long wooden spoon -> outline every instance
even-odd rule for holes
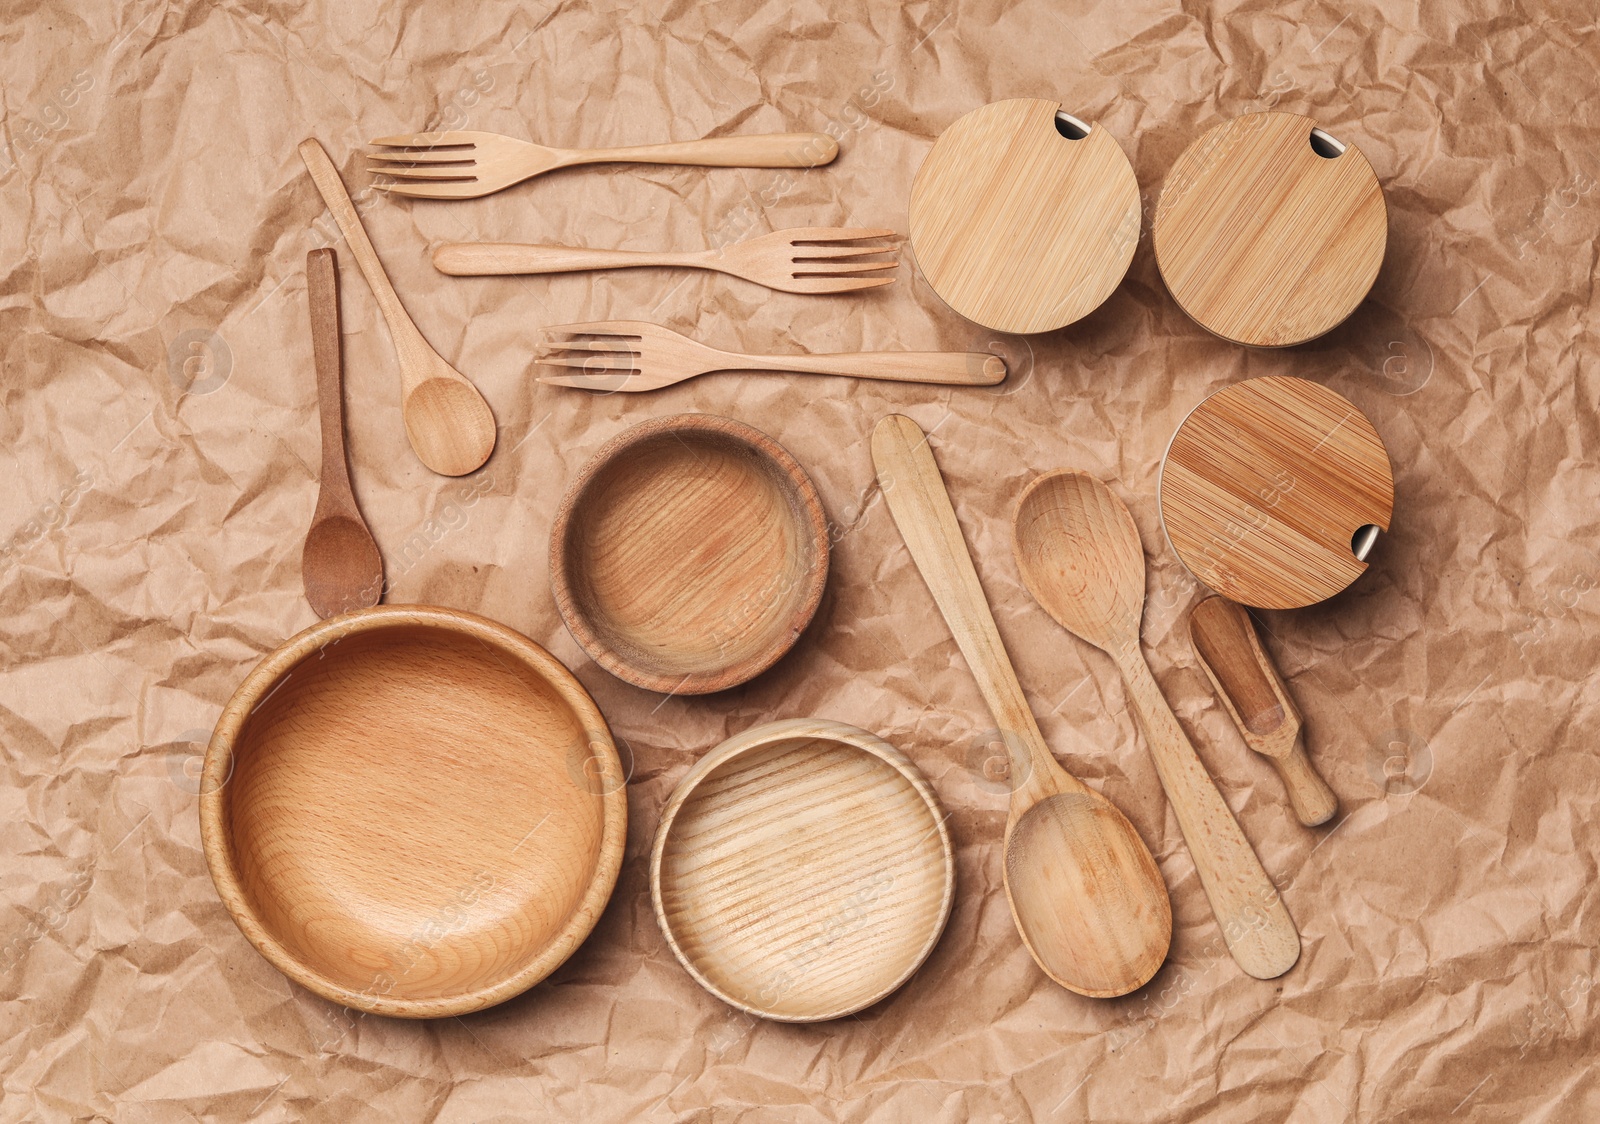
[[[1170,900],[1148,848],[1116,806],[1063,771],[1046,746],[998,634],[943,481],[922,431],[912,419],[892,414],[878,422],[871,444],[882,493],[905,542],[971,669],[1010,754],[1012,788],[1005,837],[1005,887],[1015,923],[1030,954],[1049,977],[1073,992],[1095,997],[1121,996],[1147,983],[1166,957],[1172,932]]]
[[[402,378],[402,411],[409,441],[421,461],[433,471],[450,476],[464,475],[478,469],[492,453],[496,437],[494,416],[476,387],[442,358],[422,336],[400,302],[366,234],[335,167],[320,144],[311,138],[299,145],[299,152],[381,308],[397,352]]]
[[[1032,595],[1059,624],[1082,639],[1104,650],[1117,664],[1167,794],[1228,947],[1244,972],[1268,980],[1287,972],[1299,959],[1299,935],[1274,886],[1162,695],[1141,650],[1140,632],[1145,596],[1144,554],[1138,531],[1125,505],[1098,478],[1063,470],[1036,479],[1023,493],[1014,518],[1014,544],[1019,570]]]
[[[378,547],[357,506],[351,486],[343,427],[341,329],[335,250],[323,247],[307,254],[307,279],[314,361],[318,387],[322,458],[318,501],[302,554],[302,572],[307,599],[321,619],[379,603],[383,585],[383,563]]]

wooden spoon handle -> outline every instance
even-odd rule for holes
[[[447,243],[436,249],[433,259],[436,268],[446,274],[457,276],[559,273],[603,269],[660,266],[705,267],[701,251],[684,253],[631,251],[528,244],[491,243]]]
[[[1297,961],[1300,949],[1298,933],[1278,893],[1163,696],[1137,645],[1116,655],[1136,715],[1149,743],[1159,776],[1230,952],[1243,970],[1257,979],[1272,979],[1288,971]]]
[[[923,432],[912,419],[890,414],[877,423],[872,440],[873,458],[882,494],[912,556],[973,674],[1011,755],[1013,778],[1026,778],[1013,790],[1013,807],[1017,806],[1017,794],[1025,788],[1043,795],[1060,791],[1085,791],[1082,785],[1055,764],[1036,723],[997,630],[943,480]]]
[[[783,356],[730,355],[742,369],[795,373],[826,374],[894,381],[950,385],[995,385],[1006,377],[1006,366],[1002,359],[990,353],[904,352],[868,352]]]
[[[1278,770],[1297,818],[1306,826],[1317,826],[1330,820],[1338,811],[1337,797],[1312,765],[1302,745],[1302,719],[1258,637],[1245,609],[1226,598],[1214,596],[1201,601],[1190,613],[1190,634],[1200,662],[1245,742],[1255,751],[1269,758]]]
[[[838,142],[828,135],[816,133],[794,133],[726,137],[650,145],[561,151],[561,163],[568,166],[583,163],[620,162],[701,166],[765,168],[808,168],[830,163],[838,154]]]
[[[317,382],[321,435],[321,474],[316,519],[337,511],[358,517],[349,474],[344,433],[340,306],[335,252],[331,247],[309,251],[306,263],[308,297],[314,361]]]
[[[299,152],[318,190],[341,231],[384,316],[398,351],[404,359],[410,348],[432,351],[402,305],[378,258],[336,169],[318,140],[308,139],[299,145]],[[402,376],[408,378],[408,364],[402,361]]]

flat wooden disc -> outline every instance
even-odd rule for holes
[[[1381,187],[1369,163],[1353,144],[1334,156],[1320,156],[1311,134],[1317,125],[1310,118],[1288,113],[1254,113],[1215,125],[1183,152],[1166,178],[1153,222],[1153,244],[1161,276],[1183,310],[1206,329],[1232,342],[1265,347],[1288,346],[1318,337],[1348,318],[1374,284],[1386,248],[1387,216]],[[1338,142],[1322,134],[1315,142],[1324,151],[1332,153]]]
[[[964,115],[944,131],[923,163],[913,184],[909,222],[910,239],[919,267],[937,294],[957,313],[990,329],[1028,334],[1056,329],[1078,320],[1103,303],[1127,273],[1140,231],[1140,197],[1133,169],[1119,145],[1102,126],[1076,140],[1057,129],[1058,102],[1020,98],[992,103]]]
[[[855,727],[824,720],[793,720],[761,726],[722,743],[686,773],[664,810],[652,852],[651,887],[656,917],[675,955],[702,986],[726,1002],[764,1018],[800,1022],[842,1017],[876,1002],[903,984],[925,959],[944,928],[953,898],[954,854],[937,799],[916,766],[886,742]]]
[[[1348,587],[1366,569],[1353,544],[1358,532],[1369,525],[1387,531],[1393,508],[1393,481],[1387,451],[1368,419],[1343,397],[1321,385],[1294,377],[1274,376],[1241,382],[1211,395],[1179,426],[1166,455],[1160,476],[1160,510],[1168,539],[1181,560],[1202,582],[1235,601],[1264,609],[1296,608],[1326,599]]]

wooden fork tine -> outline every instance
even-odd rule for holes
[[[472,166],[436,166],[427,167],[391,167],[387,166],[370,169],[376,174],[394,177],[398,179],[426,181],[443,181],[454,180],[476,183],[477,179]]]
[[[801,275],[795,279],[804,286],[803,292],[810,294],[834,294],[858,291],[893,284],[896,278],[860,278],[856,279]]]
[[[441,148],[432,149],[367,152],[365,156],[370,166],[375,167],[393,164],[446,164],[453,163],[471,165],[476,163],[473,149]]]
[[[444,181],[432,184],[407,184],[401,183],[385,184],[375,183],[370,185],[375,189],[391,194],[424,199],[446,199],[455,200],[473,198],[486,194],[476,181],[464,180]]]
[[[856,246],[839,246],[805,245],[792,246],[790,257],[796,262],[854,258],[897,253],[897,247],[872,245]]]
[[[894,261],[855,263],[831,261],[817,262],[807,262],[802,260],[795,262],[794,276],[801,278],[812,277],[825,277],[838,275],[873,272],[896,269],[899,263]]]
[[[636,372],[640,369],[633,357],[623,356],[593,356],[585,357],[573,356],[557,357],[536,355],[534,361],[536,365],[567,368],[593,372],[628,373]],[[614,358],[621,361],[616,363],[600,360],[610,360]]]
[[[593,339],[554,340],[546,336],[540,346],[546,350],[580,351],[600,353],[611,352],[637,354],[637,348],[629,346],[627,342],[618,343],[606,342],[617,337],[597,337]]]

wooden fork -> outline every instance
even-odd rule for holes
[[[882,260],[881,255],[894,253],[894,246],[868,241],[894,236],[891,230],[836,228],[799,228],[778,231],[716,249],[684,252],[647,252],[499,243],[448,243],[435,250],[434,263],[441,272],[453,275],[545,274],[586,270],[658,266],[703,269],[734,275],[778,291],[809,294],[835,294],[889,285],[894,278],[853,276],[897,268],[897,259]]]
[[[988,353],[880,352],[773,356],[726,352],[706,346],[658,325],[635,321],[610,321],[549,327],[535,357],[535,363],[574,370],[576,374],[542,376],[540,383],[593,390],[637,392],[662,388],[708,372],[735,370],[838,375],[896,381],[959,385],[993,385],[1003,380],[1007,371],[1003,359]]]
[[[488,132],[448,131],[376,138],[370,146],[390,150],[368,154],[370,170],[408,182],[372,185],[395,194],[432,199],[464,199],[484,196],[558,168],[591,163],[618,162],[726,167],[806,168],[829,164],[838,153],[838,144],[830,135],[813,133],[749,135],[642,146],[595,149],[557,149]]]

